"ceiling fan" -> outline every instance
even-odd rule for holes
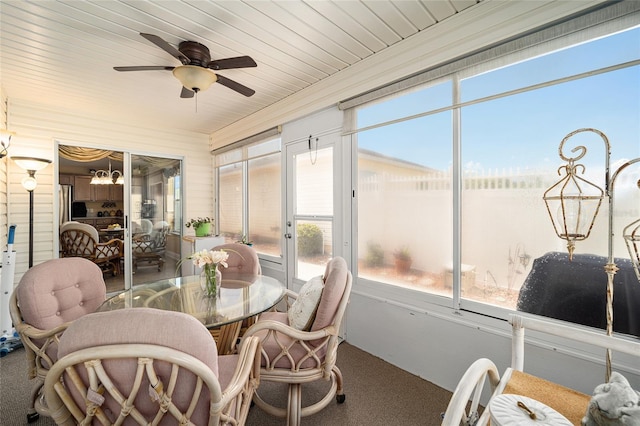
[[[215,60],[211,60],[209,49],[205,46],[195,41],[182,41],[177,49],[158,36],[141,32],[140,35],[162,49],[181,62],[181,66],[136,66],[114,67],[115,71],[140,71],[159,70],[172,71],[174,76],[181,82],[183,86],[180,96],[182,98],[191,98],[196,93],[206,89],[215,82],[219,83],[247,97],[252,96],[255,91],[235,81],[213,72],[210,70],[219,70],[252,67],[257,67],[256,63],[250,56],[242,56]]]

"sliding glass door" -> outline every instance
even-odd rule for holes
[[[92,235],[98,245],[119,245],[119,252],[108,262],[98,262],[103,270],[108,293],[118,292],[136,284],[154,281],[175,276],[177,262],[181,259],[182,199],[181,177],[182,160],[95,148],[64,145],[60,144],[58,148],[58,214],[60,235],[69,226],[68,222],[79,223],[81,227]],[[70,249],[75,243],[67,238],[66,245],[61,237],[59,257],[80,256],[92,259],[92,254]]]
[[[130,232],[131,238],[132,284],[138,284],[176,276],[176,263],[181,259],[182,202],[181,177],[181,160],[131,154],[131,184],[130,201],[131,211]]]

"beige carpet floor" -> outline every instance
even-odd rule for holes
[[[356,425],[361,426],[391,425],[412,425],[431,426],[440,425],[442,413],[446,408],[452,393],[394,366],[343,341],[339,348],[337,363],[343,374],[346,399],[344,404],[331,403],[322,412],[302,419],[302,425]],[[30,387],[26,374],[26,361],[23,349],[19,349],[0,359],[0,424],[4,426],[27,425],[26,416]],[[286,420],[273,417],[253,406],[249,414],[247,425],[259,426],[284,425]],[[259,389],[267,400],[286,402],[286,388],[280,385],[263,382]],[[303,396],[306,400],[316,400],[328,383],[322,382],[311,385],[304,385]],[[49,426],[55,423],[49,418],[41,417],[33,426]]]

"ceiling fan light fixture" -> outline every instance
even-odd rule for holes
[[[218,80],[216,74],[209,70],[200,66],[188,65],[183,65],[174,68],[173,73],[176,78],[180,81],[185,88],[192,90],[195,92],[202,91],[207,89]]]

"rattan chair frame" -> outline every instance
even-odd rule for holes
[[[47,375],[54,362],[47,353],[48,348],[53,344],[58,344],[60,337],[72,322],[67,322],[52,329],[46,330],[39,329],[24,322],[17,301],[16,291],[11,293],[9,305],[10,315],[15,329],[18,333],[25,349],[25,353],[27,360],[27,373],[29,380],[35,380],[32,386],[30,397],[30,402],[27,414],[28,419],[37,419],[38,415],[50,416],[48,406],[43,399],[42,389]]]
[[[87,259],[98,265],[104,271],[111,271],[114,276],[120,274],[120,261],[123,253],[124,245],[123,241],[118,239],[112,239],[103,243],[96,241],[91,234],[81,229],[69,228],[60,233],[61,253],[61,257],[82,257]]]
[[[140,386],[143,376],[149,377],[149,383],[155,383],[154,390],[161,403],[152,424],[157,424],[172,417],[178,424],[194,425],[188,420],[192,414],[201,393],[207,391],[210,395],[209,416],[208,425],[244,425],[253,395],[260,382],[260,370],[259,363],[260,343],[258,337],[244,341],[241,346],[237,365],[232,378],[226,389],[222,390],[214,372],[200,360],[184,352],[168,347],[150,344],[128,344],[108,345],[82,349],[63,356],[51,369],[45,381],[45,393],[52,417],[58,425],[69,426],[80,424],[112,424],[93,395],[110,395],[121,405],[122,409],[116,421],[118,425],[129,418],[139,424],[149,424],[132,403],[139,392],[148,393],[149,389]],[[131,358],[139,360],[131,391],[126,395],[115,386],[103,364],[105,360]],[[180,369],[192,372],[197,378],[188,408],[183,412],[171,400]],[[171,363],[172,374],[162,383],[154,368],[155,360]],[[87,406],[79,407],[71,394],[71,389],[81,394]],[[89,386],[80,378],[79,369],[87,370]],[[66,371],[68,379],[63,382],[63,375]]]
[[[157,265],[158,271],[162,270],[165,262],[164,257],[169,229],[170,227],[166,226],[149,234],[143,234],[137,235],[132,239],[133,249],[133,273],[137,271],[138,266],[143,263],[147,266]]]
[[[345,398],[343,390],[343,376],[336,363],[340,326],[348,303],[352,285],[352,274],[347,270],[347,282],[332,324],[322,329],[314,331],[301,331],[277,321],[260,319],[245,332],[243,339],[252,336],[261,331],[268,331],[262,340],[275,339],[281,351],[275,356],[270,358],[263,347],[262,358],[264,364],[261,368],[261,380],[266,381],[284,383],[289,385],[288,408],[278,407],[265,401],[257,390],[253,399],[256,405],[264,411],[278,417],[287,417],[287,425],[299,425],[302,417],[308,416],[317,413],[327,406],[335,397],[338,403],[344,402]],[[313,382],[318,380],[332,381],[328,391],[319,401],[302,408],[302,384]],[[291,356],[290,350],[295,344],[305,349],[306,354],[297,361]],[[285,296],[287,307],[297,298],[297,294],[288,289]],[[284,357],[289,359],[290,368],[282,368],[276,367],[277,362]],[[279,333],[292,341],[287,343],[277,337]],[[303,366],[310,358],[314,366],[310,367]],[[327,349],[323,357],[321,354],[323,349]]]

